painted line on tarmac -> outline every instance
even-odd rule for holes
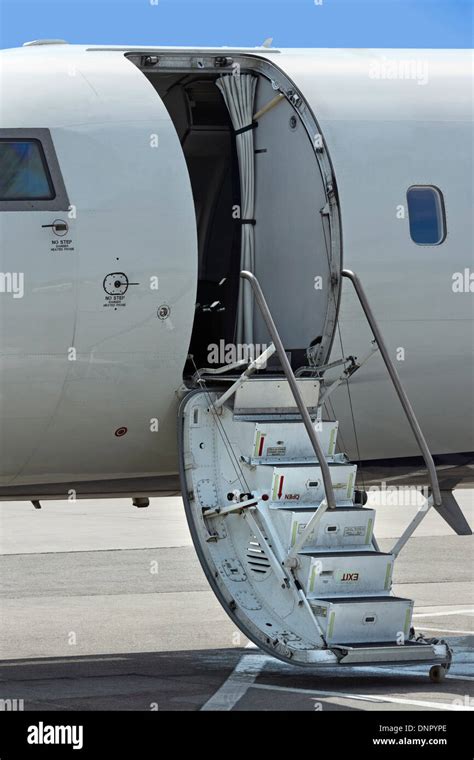
[[[395,697],[377,695],[359,694],[353,694],[341,692],[321,691],[301,689],[290,687],[276,686],[254,683],[250,688],[263,690],[292,692],[290,693],[312,695],[316,697],[328,697],[373,702],[386,702],[396,704],[415,706],[444,710],[465,711],[474,711],[474,707],[470,706],[450,703],[431,702],[427,701],[406,699]]]
[[[201,707],[201,711],[231,711],[234,707],[246,693],[248,689],[254,685],[255,680],[260,674],[266,663],[273,659],[265,655],[244,655],[225,682],[211,698]]]
[[[414,613],[413,617],[417,618],[424,617],[439,617],[450,616],[454,615],[467,614],[471,615],[474,614],[474,609],[469,609],[452,610],[440,612],[434,612]]]
[[[427,630],[428,631],[432,631],[444,633],[458,634],[469,635],[473,635],[474,631],[468,631],[456,630],[439,628],[427,627],[423,626],[423,631]]]

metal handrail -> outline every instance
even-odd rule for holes
[[[350,280],[353,285],[373,334],[397,394],[426,464],[431,485],[434,506],[442,506],[442,499],[436,470],[432,456],[408,397],[403,387],[397,371],[391,359],[387,348],[369,304],[360,280],[354,272],[344,269],[341,275]]]
[[[321,470],[327,504],[329,509],[336,509],[336,502],[329,467],[319,444],[311,418],[302,398],[297,381],[287,357],[284,347],[259,283],[254,274],[245,270],[240,273],[241,277],[249,282],[254,292],[255,298],[266,324],[280,360],[283,370],[300,413]]]

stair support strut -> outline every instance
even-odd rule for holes
[[[418,510],[415,516],[395,544],[390,553],[394,555],[397,558],[401,550],[404,547],[408,540],[423,520],[433,504],[433,500],[431,496]]]

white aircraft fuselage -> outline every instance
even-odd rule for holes
[[[262,112],[255,130],[255,270],[295,369],[307,362],[307,348],[316,364],[367,352],[372,336],[357,301],[340,276],[342,267],[354,270],[361,280],[433,454],[445,489],[472,483],[473,421],[473,196],[471,70],[468,50],[316,50],[145,48],[40,44],[0,52],[0,141],[25,157],[22,170],[35,174],[29,195],[17,178],[0,186],[0,498],[66,497],[71,487],[81,495],[142,495],[174,492],[178,487],[177,407],[195,367],[209,364],[209,353],[233,345],[239,284],[240,194],[235,142],[215,80],[250,72],[258,78],[254,113]],[[339,420],[345,449],[373,478],[420,477],[419,454],[379,356],[374,356],[350,381],[350,400],[343,384],[325,412]],[[440,240],[419,244],[414,238],[407,194],[410,188],[428,188],[439,204]],[[259,346],[269,342],[261,318],[255,313],[254,340]],[[265,111],[279,93],[282,98]]]

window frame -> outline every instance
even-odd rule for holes
[[[11,199],[0,199],[0,211],[68,211],[70,206],[69,200],[51,136],[50,130],[46,128],[25,128],[9,129],[0,128],[0,141],[17,142],[34,141],[39,144],[42,161],[47,175],[48,183],[52,186],[52,190],[55,194],[53,198]]]
[[[432,184],[417,184],[410,185],[406,192],[408,217],[408,222],[410,239],[415,245],[423,247],[435,247],[441,245],[446,240],[447,234],[447,225],[445,208],[444,197],[440,188]],[[436,242],[422,243],[415,240],[412,235],[409,194],[411,190],[419,190],[417,189],[428,190],[432,190],[437,196],[440,215],[441,232],[442,234],[441,238]]]

